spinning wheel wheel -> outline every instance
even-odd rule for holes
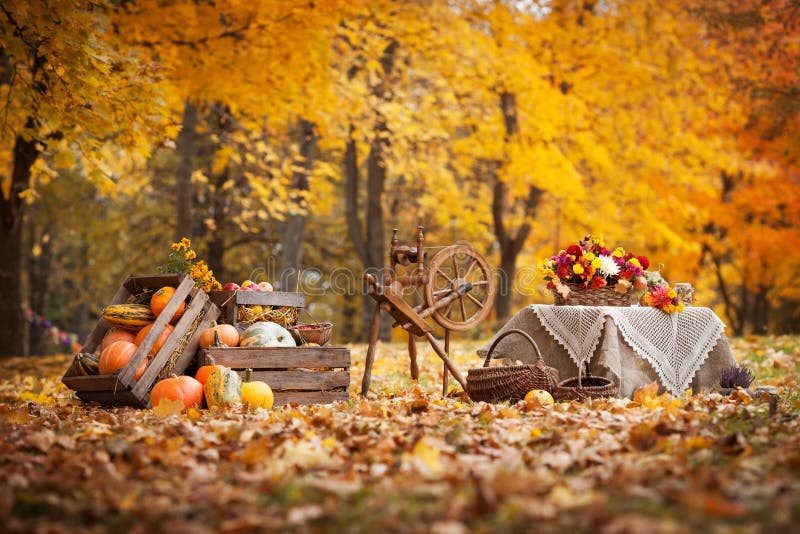
[[[428,282],[424,287],[424,297],[427,308],[435,308],[437,303],[455,292],[459,296],[442,308],[435,311],[432,316],[437,323],[448,330],[465,331],[475,326],[487,318],[491,311],[495,294],[495,282],[488,264],[484,257],[468,245],[454,245],[442,249],[434,255],[428,266]],[[468,287],[468,291],[462,292],[457,291],[464,286]]]

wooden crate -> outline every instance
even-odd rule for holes
[[[199,345],[199,334],[219,317],[220,309],[210,301],[206,292],[195,288],[193,280],[187,275],[167,275],[132,275],[127,278],[112,299],[110,304],[126,303],[130,295],[140,294],[143,290],[156,290],[165,286],[176,286],[176,291],[127,365],[122,369],[112,374],[85,376],[72,376],[69,369],[62,379],[63,383],[76,392],[83,401],[95,401],[105,405],[126,405],[143,408],[149,407],[149,393],[155,382],[173,373],[181,375],[194,359]],[[139,380],[134,379],[134,374],[152,348],[160,334],[183,300],[187,302],[184,313],[175,325],[173,331],[153,359]],[[104,336],[111,327],[102,317],[82,348],[80,352],[93,353],[101,343]]]
[[[234,348],[212,347],[200,351],[198,360],[201,365],[211,364],[211,357],[215,363],[234,369],[244,378],[246,368],[252,369],[252,379],[262,381],[268,384],[274,392],[275,405],[281,405],[293,402],[304,404],[326,403],[349,400],[350,370],[351,361],[349,348],[343,347],[240,347]]]
[[[306,304],[305,293],[273,291],[272,292],[254,291],[229,290],[231,291],[214,291],[210,293],[210,298],[221,310],[221,322],[234,325],[241,334],[249,325],[237,322],[238,307],[242,305],[257,305],[266,306],[303,308]]]

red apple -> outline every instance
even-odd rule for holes
[[[240,289],[240,286],[235,283],[232,282],[225,284],[222,289],[226,291],[231,291]]]

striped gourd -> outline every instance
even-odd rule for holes
[[[242,381],[240,376],[234,371],[228,368],[216,369],[211,372],[206,381],[204,387],[204,393],[208,407],[225,407],[242,403]]]
[[[77,353],[70,367],[70,375],[75,376],[86,376],[99,374],[98,366],[99,364],[99,358],[91,353]]]
[[[128,330],[136,330],[154,321],[155,318],[148,305],[136,304],[117,304],[106,307],[103,312],[103,319],[112,326]]]

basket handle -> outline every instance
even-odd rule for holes
[[[588,360],[584,360],[580,366],[578,366],[578,389],[582,391],[582,375],[583,375],[582,371],[585,367],[585,376],[587,377],[590,375],[589,364]]]
[[[528,340],[535,350],[537,359],[541,361],[543,360],[541,353],[537,345],[530,335],[523,331],[518,329],[508,329],[497,337],[488,350],[486,358],[483,367],[488,367],[492,354],[495,348],[502,339],[511,334],[514,333],[524,336]]]
[[[300,313],[304,313],[308,315],[311,319],[315,325],[319,325],[326,324],[319,321],[312,315],[308,309],[308,308],[299,308],[298,317]]]

